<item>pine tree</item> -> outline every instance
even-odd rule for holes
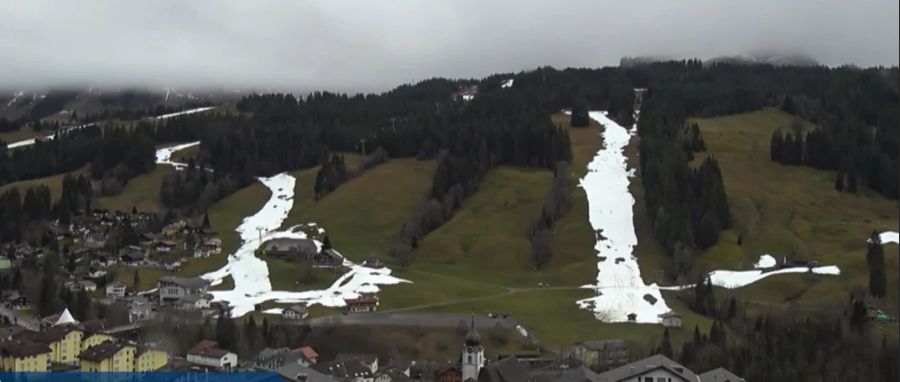
[[[672,359],[673,355],[673,351],[669,332],[667,327],[664,331],[662,340],[660,348],[660,353]]]
[[[878,298],[883,297],[886,293],[886,273],[884,261],[884,251],[880,240],[880,236],[877,232],[873,232],[872,236],[869,240],[866,257],[869,267],[869,288],[871,295]]]
[[[852,193],[856,193],[858,189],[858,182],[857,175],[855,170],[851,170],[847,178],[847,184],[846,188],[848,192]]]
[[[206,229],[210,229],[211,227],[209,216],[209,214],[207,211],[204,215],[204,217],[202,223],[202,228]]]
[[[139,271],[136,268],[133,272],[133,287],[136,291],[140,289],[140,281],[141,283]]]
[[[843,180],[844,174],[840,170],[837,174],[834,187],[836,191],[843,191],[844,189],[844,184]]]
[[[330,238],[326,233],[323,239],[322,246],[323,249],[332,249],[332,245],[330,239]]]

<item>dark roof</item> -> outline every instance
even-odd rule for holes
[[[34,338],[35,341],[47,344],[57,341],[63,338],[69,333],[75,330],[80,330],[73,325],[62,325],[48,328],[38,334]]]
[[[79,359],[88,361],[99,362],[113,356],[126,346],[129,346],[125,343],[120,341],[105,341],[105,342],[91,347],[81,352],[78,357]]]
[[[414,380],[403,373],[403,371],[398,369],[392,368],[384,369],[384,370],[380,369],[376,372],[376,376],[380,376],[384,375],[388,376],[391,382],[410,382]]]
[[[699,375],[700,382],[743,382],[746,380],[738,376],[726,369],[721,367],[716,369],[708,371]]]
[[[7,340],[26,337],[38,334],[29,330],[25,328],[17,326],[12,326],[10,327],[0,329],[0,340]]]
[[[226,350],[217,348],[218,344],[216,341],[204,340],[187,350],[187,354],[215,358],[220,358],[226,355],[231,352]]]
[[[204,279],[199,277],[185,278],[174,276],[163,276],[158,279],[158,282],[163,283],[172,283],[187,289],[197,289],[209,286],[210,281]]]
[[[605,382],[616,382],[625,380],[653,370],[661,369],[665,369],[674,374],[681,377],[685,381],[696,382],[697,378],[696,374],[692,371],[663,355],[657,354],[625,365],[605,372],[600,374],[600,381]]]
[[[311,368],[298,364],[287,364],[278,368],[276,372],[284,378],[291,381],[298,381],[298,376],[302,376],[306,377],[305,381],[310,382],[331,382],[336,381],[335,379]]]
[[[37,342],[25,340],[4,340],[0,342],[0,353],[4,356],[10,356],[18,358],[47,353],[51,353],[51,349],[45,344]]]
[[[343,256],[339,254],[335,249],[330,248],[322,251],[322,254],[326,255],[330,257],[335,260],[342,260]]]
[[[344,362],[335,360],[328,362],[315,364],[311,367],[318,372],[338,378],[371,378],[372,376],[371,370],[365,365],[358,360],[351,360]]]
[[[304,254],[313,254],[318,253],[318,248],[312,240],[306,239],[282,238],[268,240],[263,247],[266,252],[272,251],[287,252],[298,252]]]
[[[289,351],[289,349],[285,347],[279,348],[270,348],[266,347],[257,354],[256,358],[260,360],[265,360],[279,354],[284,353]]]
[[[576,345],[592,350],[605,350],[618,349],[626,347],[624,340],[590,340],[577,343]]]
[[[508,357],[494,363],[486,365],[479,374],[479,382],[483,379],[487,381],[498,382],[518,382],[527,381],[531,379],[529,370],[514,357]]]
[[[663,318],[674,317],[681,318],[682,316],[676,312],[672,311],[670,311],[659,315],[659,317]]]
[[[537,382],[591,382],[600,381],[598,374],[583,365],[575,368],[561,369],[557,368],[551,369],[540,369],[542,370],[532,372],[533,376]]]
[[[105,320],[94,319],[96,320],[92,320],[86,321],[81,323],[81,326],[86,334],[88,333],[91,334],[104,332],[106,330],[110,327]]]
[[[335,357],[335,361],[341,362],[345,362],[353,360],[357,360],[365,364],[372,364],[378,360],[378,356],[374,354],[350,353],[340,353]]]
[[[470,328],[468,332],[465,337],[464,344],[467,346],[480,346],[480,337],[477,331],[475,326],[474,315],[472,315],[471,319]]]

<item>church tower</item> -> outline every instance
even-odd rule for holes
[[[480,341],[480,337],[476,330],[474,320],[474,313],[471,320],[470,329],[465,338],[463,349],[461,356],[462,381],[467,381],[470,379],[477,381],[480,370],[484,367],[484,349]]]

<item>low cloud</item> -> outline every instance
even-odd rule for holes
[[[586,67],[616,65],[622,56],[708,57],[763,52],[805,54],[825,64],[898,65],[898,1],[875,0],[846,1],[774,0],[736,1],[709,0],[577,1],[556,2],[527,0],[490,2],[470,0],[438,1],[393,0],[389,1],[152,1],[140,2],[105,0],[63,1],[35,0],[0,0],[0,88],[87,86],[211,87],[245,89],[375,91],[430,77],[478,77],[497,72],[518,71],[544,65]]]

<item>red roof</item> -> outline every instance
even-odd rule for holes
[[[293,350],[293,352],[299,353],[303,355],[306,359],[311,360],[317,359],[319,355],[311,347],[307,346],[301,348]]]

